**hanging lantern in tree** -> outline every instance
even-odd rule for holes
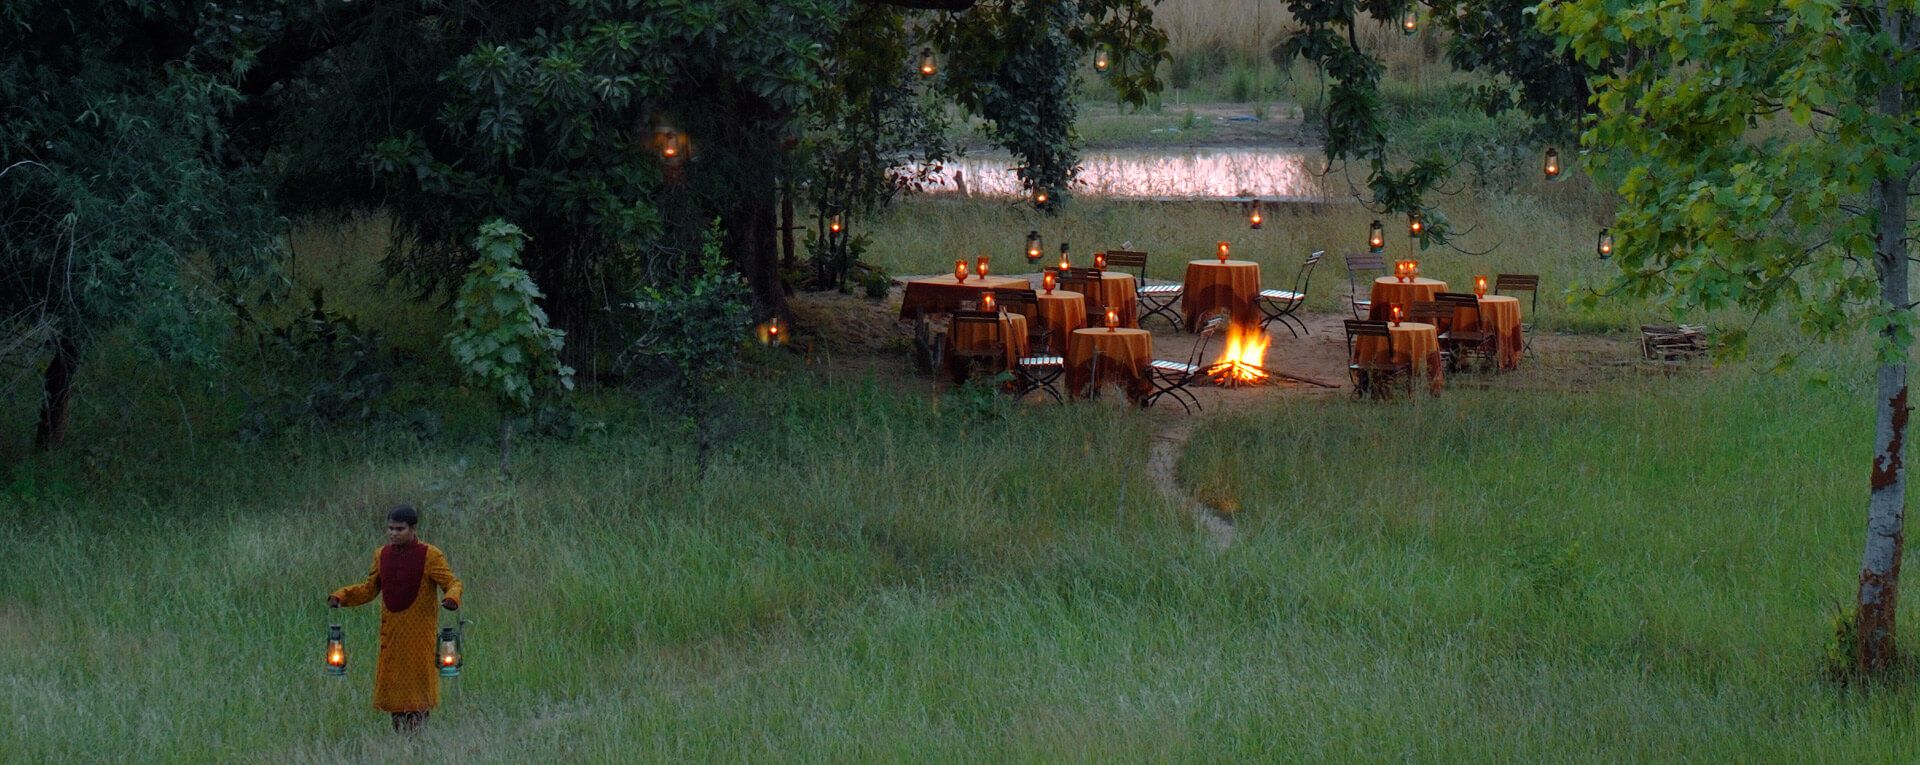
[[[1037,262],[1042,257],[1042,242],[1037,230],[1031,230],[1026,238],[1026,258],[1030,265]]]
[[[758,326],[757,333],[759,341],[765,346],[778,346],[784,344],[787,333],[779,318],[775,317],[767,320]]]
[[[673,125],[664,123],[656,127],[655,134],[656,147],[663,160],[669,164],[677,164],[683,159],[688,149],[688,138]]]
[[[1258,230],[1262,228],[1263,222],[1263,218],[1260,201],[1256,199],[1251,205],[1249,215],[1249,219],[1250,229]]]
[[[1368,244],[1370,252],[1378,253],[1383,251],[1385,242],[1383,225],[1380,220],[1374,219],[1369,227]]]
[[[1596,247],[1598,255],[1601,259],[1609,259],[1614,248],[1614,241],[1609,228],[1602,228],[1599,234]]]
[[[346,673],[347,657],[344,647],[344,634],[342,626],[338,624],[331,624],[328,628],[324,656],[324,674],[335,677],[344,677]]]
[[[1404,35],[1410,36],[1416,34],[1418,25],[1417,6],[1410,6],[1401,19],[1401,27]]]
[[[1036,206],[1043,207],[1048,204],[1050,197],[1047,191],[1036,187],[1032,195],[1033,202]]]
[[[1071,267],[1070,262],[1069,243],[1062,242],[1059,249],[1059,267],[1063,278],[1066,274],[1064,273]]]
[[[455,626],[441,627],[438,640],[437,663],[441,677],[459,677],[464,660],[461,643],[463,630]]]
[[[1549,180],[1556,179],[1561,173],[1560,157],[1555,147],[1548,147],[1545,152],[1543,166],[1544,177]]]
[[[1409,237],[1418,238],[1425,232],[1423,216],[1418,210],[1409,211],[1408,220]]]
[[[1103,44],[1096,49],[1094,57],[1094,66],[1098,72],[1105,73],[1108,69],[1110,65],[1110,55],[1108,47]]]
[[[937,73],[937,64],[933,51],[929,48],[923,48],[921,52],[918,67],[918,71],[922,77],[931,77]]]
[[[840,234],[844,229],[844,225],[842,215],[836,212],[831,218],[829,224],[829,232],[834,235]]]

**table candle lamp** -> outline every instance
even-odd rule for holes
[[[989,273],[989,257],[982,255],[977,258],[976,262],[975,275],[981,278],[987,277]]]
[[[981,310],[991,312],[995,310],[994,293],[989,290],[981,292],[980,305]]]
[[[1401,325],[1403,315],[1402,306],[1395,304],[1390,307],[1391,316],[1393,325],[1397,327]]]
[[[1056,285],[1056,272],[1052,271],[1043,272],[1043,278],[1042,283],[1046,294],[1051,295]]]
[[[1106,267],[1106,254],[1103,252],[1096,252],[1094,255],[1094,269],[1100,271],[1104,271]]]
[[[1485,297],[1487,290],[1487,281],[1485,275],[1476,275],[1474,278],[1474,292],[1477,297]]]
[[[966,279],[968,271],[967,263],[963,258],[955,261],[954,273],[957,280],[963,283]]]
[[[1117,309],[1111,308],[1107,308],[1105,314],[1105,324],[1110,333],[1115,331],[1119,324],[1119,319]]]
[[[1219,241],[1217,244],[1217,258],[1223,265],[1228,260],[1230,251],[1230,244],[1226,241]]]

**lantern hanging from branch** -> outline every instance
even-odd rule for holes
[[[1404,35],[1411,36],[1417,32],[1418,24],[1417,6],[1410,6],[1401,19],[1401,27]]]
[[[655,139],[656,147],[663,160],[669,164],[678,164],[684,157],[687,152],[689,142],[685,135],[672,125],[663,123],[655,128]]]
[[[758,326],[757,335],[760,342],[767,346],[778,346],[784,344],[786,340],[786,329],[777,316],[769,319]]]
[[[1041,237],[1036,230],[1032,230],[1026,237],[1026,243],[1025,256],[1029,264],[1035,263],[1042,257],[1042,242]]]
[[[1069,243],[1062,242],[1059,249],[1059,267],[1064,278],[1065,273],[1070,267],[1070,262]]]
[[[324,660],[324,668],[325,674],[335,677],[344,677],[346,673],[347,655],[344,646],[344,634],[343,627],[338,624],[331,624],[328,628],[325,645]]]
[[[1368,244],[1371,253],[1379,253],[1383,251],[1385,242],[1383,225],[1380,220],[1376,219],[1369,225]]]
[[[1046,190],[1036,187],[1032,194],[1033,203],[1038,207],[1044,207],[1050,202],[1050,195]]]
[[[828,227],[831,234],[838,235],[842,233],[844,229],[844,225],[841,213],[836,212],[831,216]]]
[[[933,51],[929,48],[923,48],[920,54],[919,63],[917,69],[919,73],[922,77],[931,77],[937,73],[937,63]]]
[[[1110,66],[1110,55],[1108,47],[1103,44],[1096,49],[1093,62],[1095,67],[1098,72],[1105,73]]]
[[[1248,218],[1250,229],[1258,230],[1262,228],[1263,222],[1263,218],[1260,201],[1256,199],[1251,205]]]
[[[1602,228],[1599,233],[1596,248],[1598,255],[1601,259],[1605,259],[1610,258],[1614,248],[1614,241],[1609,228]]]
[[[1419,238],[1424,234],[1425,230],[1423,216],[1418,209],[1409,212],[1408,217],[1408,226],[1409,236],[1413,238]]]
[[[1545,152],[1543,164],[1543,172],[1546,179],[1553,180],[1559,177],[1562,171],[1559,154],[1556,147],[1548,147]]]

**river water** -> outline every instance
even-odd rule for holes
[[[1256,197],[1264,199],[1324,199],[1316,174],[1324,159],[1320,148],[1279,149],[1232,148],[1089,151],[1082,154],[1082,168],[1073,190],[1077,196],[1127,199],[1222,199]],[[946,163],[936,183],[926,190],[933,194],[959,194],[962,186],[969,196],[1011,197],[1023,194],[1010,155],[972,155]]]

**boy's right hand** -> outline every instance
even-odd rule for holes
[[[341,602],[339,598],[330,595],[327,599],[327,605],[331,608],[338,608],[341,606]]]

